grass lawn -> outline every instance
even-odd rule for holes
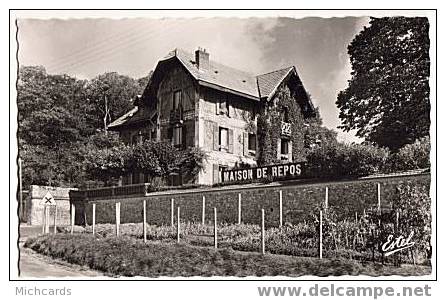
[[[370,263],[360,263],[354,260],[305,258],[289,256],[236,251],[229,249],[216,249],[199,247],[183,244],[152,242],[145,244],[141,241],[130,237],[114,237],[100,238],[84,234],[59,234],[57,235],[46,235],[28,239],[24,246],[51,257],[63,259],[68,262],[92,268],[114,276],[141,276],[148,277],[171,276],[200,276],[204,277],[213,276],[283,276],[296,277],[306,275],[322,276],[359,275],[379,276],[392,275],[413,276],[431,274],[431,268],[427,266],[421,266],[403,265],[402,267],[386,266]]]

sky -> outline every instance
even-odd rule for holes
[[[306,89],[311,95],[315,106],[319,107],[324,125],[337,131],[339,140],[347,142],[360,141],[352,132],[342,132],[336,127],[340,125],[339,112],[335,104],[337,94],[347,86],[351,71],[347,47],[351,41],[368,23],[368,17],[321,18],[317,17],[301,18],[274,18],[270,17],[258,18],[164,18],[160,19],[138,18],[116,19],[18,19],[19,65],[43,65],[49,74],[60,74],[64,73],[83,79],[90,79],[100,74],[113,71],[136,78],[144,77],[155,68],[157,61],[167,55],[169,51],[179,48],[192,52],[199,47],[205,48],[210,54],[210,59],[255,74],[260,74],[295,65]]]

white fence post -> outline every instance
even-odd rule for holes
[[[96,219],[96,203],[92,203],[92,234],[95,235],[95,231]]]
[[[58,233],[57,232],[57,205],[53,206],[55,207],[54,218],[54,234]]]
[[[329,208],[328,207],[329,195],[328,187],[326,187],[325,190],[325,209]]]
[[[206,224],[205,223],[205,211],[206,199],[204,195],[203,194],[202,201],[202,225]]]
[[[265,216],[264,209],[261,209],[261,248],[262,254],[265,254]]]
[[[147,231],[146,224],[147,220],[146,209],[146,200],[143,200],[143,240],[145,244],[147,240]]]
[[[71,206],[71,233],[72,235],[74,231],[75,215],[75,206],[73,203]]]
[[[217,208],[214,207],[214,248],[217,249],[218,247],[217,229]]]
[[[46,209],[46,205],[43,206],[42,215],[42,234],[45,234],[45,225]]]
[[[282,227],[283,225],[283,199],[282,190],[280,190],[279,193],[279,216],[280,214],[279,219],[279,227]]]
[[[46,207],[45,220],[46,218],[45,223],[45,233],[47,233],[48,234],[50,230],[49,231],[50,223],[50,206],[47,205]]]
[[[120,218],[120,202],[118,202],[115,204],[116,212],[115,214],[116,218],[116,236],[119,236]]]
[[[181,242],[180,241],[180,208],[178,205],[177,210],[177,243]]]
[[[171,202],[171,225],[173,228],[174,224],[174,200],[172,197]]]
[[[377,193],[378,207],[379,212],[381,209],[381,186],[379,182],[377,185]]]
[[[321,209],[320,212],[320,220],[319,237],[319,258],[322,259],[323,255],[322,256],[323,246],[323,240],[322,242],[323,236],[323,214]]]
[[[241,193],[239,193],[238,196],[238,223],[240,226],[241,222]]]

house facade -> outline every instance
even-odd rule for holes
[[[210,60],[210,54],[203,49],[198,49],[193,54],[180,49],[175,49],[166,57],[159,61],[142,96],[135,100],[135,107],[130,111],[113,122],[108,126],[109,130],[118,131],[124,142],[132,144],[145,139],[168,140],[176,147],[199,147],[207,153],[208,157],[204,168],[196,178],[183,178],[180,173],[175,184],[186,183],[213,184],[221,182],[221,172],[228,169],[252,166],[256,166],[259,156],[259,147],[257,123],[259,116],[268,112],[267,107],[277,102],[276,95],[279,89],[286,88],[291,94],[304,118],[311,117],[314,112],[314,108],[302,84],[295,67],[286,68],[257,76]],[[277,140],[277,159],[282,162],[291,162],[295,159],[292,150],[293,142],[291,135],[293,129],[287,118],[287,112],[284,111],[280,124],[275,124],[281,127],[280,136]],[[142,183],[148,179],[142,174],[132,174],[124,179],[124,184]]]

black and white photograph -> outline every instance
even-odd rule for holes
[[[436,196],[435,192],[436,94],[436,10],[294,11],[140,11],[67,11],[17,11],[10,14],[11,59],[13,93],[10,98],[13,148],[15,190],[11,191],[10,219],[14,219],[16,261],[11,261],[10,276],[19,280],[71,279],[80,280],[173,280],[261,280],[276,279],[383,280],[392,279],[423,280],[436,278]],[[277,290],[259,289],[258,296],[271,296]]]

